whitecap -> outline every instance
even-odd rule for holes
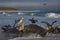
[[[7,13],[3,12],[3,16],[4,15]]]
[[[60,14],[54,13],[48,13],[44,16],[51,18],[60,18]]]
[[[9,13],[7,16],[11,16]]]
[[[25,14],[23,13],[22,13],[18,12],[18,15]]]
[[[31,13],[32,17],[34,14],[35,13]]]

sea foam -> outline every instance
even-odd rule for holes
[[[51,18],[60,18],[60,14],[54,13],[48,13],[44,16]]]

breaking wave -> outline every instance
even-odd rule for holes
[[[24,13],[26,12],[21,13],[23,12],[19,12],[15,14],[14,12],[14,15],[14,16],[17,15],[21,15],[25,16],[23,15],[28,16],[26,15],[31,16],[38,16],[43,17],[54,18],[60,18],[60,14],[54,13],[47,13],[35,12],[30,12]],[[3,12],[2,15],[3,16],[9,16],[13,15],[12,13],[7,13]],[[1,15],[1,14],[0,13],[0,15]]]
[[[60,18],[60,14],[54,13],[48,13],[44,16],[51,18]]]
[[[25,13],[22,13],[18,12],[17,14],[20,15]]]

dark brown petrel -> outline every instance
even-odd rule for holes
[[[28,20],[32,22],[32,23],[36,23],[37,21],[37,20],[33,18]]]

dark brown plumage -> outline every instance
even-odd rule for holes
[[[32,22],[32,23],[36,23],[37,21],[37,20],[33,18],[28,20]]]

